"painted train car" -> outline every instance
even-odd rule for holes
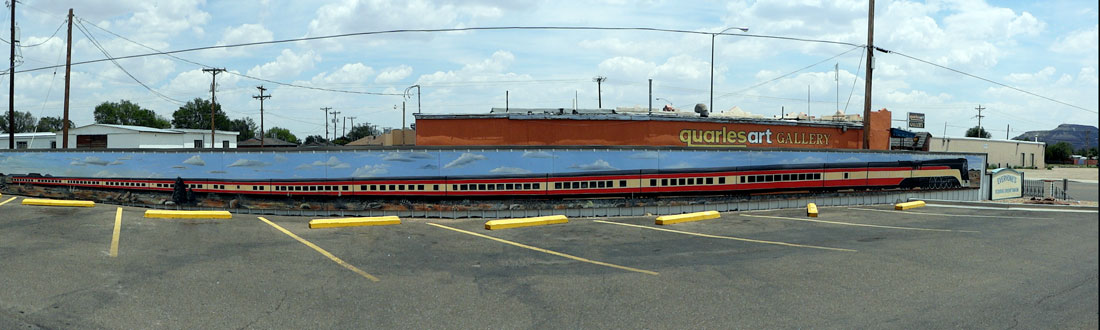
[[[299,196],[448,197],[490,196],[494,197],[623,195],[712,194],[748,192],[859,189],[948,189],[966,186],[969,181],[966,158],[915,161],[749,166],[676,170],[605,171],[561,174],[385,178],[356,178],[301,180],[253,180],[183,179],[187,188],[197,193]],[[171,192],[176,182],[172,179],[51,177],[31,174],[9,176],[10,184]]]

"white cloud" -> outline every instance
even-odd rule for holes
[[[1047,66],[1042,69],[1036,73],[1033,74],[1029,73],[1013,73],[1009,75],[1005,78],[1010,82],[1017,83],[1033,83],[1046,81],[1052,77],[1055,72],[1055,67]]]
[[[262,65],[255,66],[247,71],[247,75],[255,77],[259,77],[271,79],[290,78],[294,77],[309,69],[313,69],[315,64],[321,62],[321,56],[312,50],[297,53],[289,49],[283,49],[274,61],[266,63]]]
[[[1098,51],[1098,43],[1097,41],[1100,36],[1098,33],[1098,25],[1093,25],[1091,29],[1079,30],[1075,31],[1060,37],[1051,45],[1050,49],[1055,52],[1069,54],[1096,54]]]
[[[344,65],[332,73],[320,73],[312,78],[311,82],[316,85],[336,85],[361,84],[369,80],[370,76],[374,75],[374,69],[361,63],[351,63]]]
[[[375,79],[375,83],[383,84],[387,84],[397,82],[402,80],[406,78],[412,74],[412,67],[405,65],[401,65],[396,67],[389,67],[384,69]]]
[[[250,24],[246,23],[238,26],[227,27],[222,34],[222,38],[215,45],[229,45],[250,43],[270,41],[274,39],[273,33],[261,24]],[[211,50],[205,56],[209,57],[230,56],[243,56],[253,54],[257,48],[253,47],[242,47],[226,48]]]

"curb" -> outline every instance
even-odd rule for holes
[[[309,229],[332,228],[344,227],[367,226],[376,226],[401,224],[401,220],[396,216],[382,216],[380,217],[366,217],[348,218],[326,219],[314,219],[309,222]]]
[[[1019,208],[1035,208],[1058,209],[1092,210],[1100,210],[1100,207],[1094,206],[1072,205],[1031,204],[1014,204],[990,202],[978,202],[960,201],[944,200],[922,199],[927,202],[933,202],[937,204],[950,205],[975,206],[1010,209]]]
[[[95,207],[95,201],[79,200],[63,200],[41,199],[23,199],[21,203],[24,205],[53,206],[78,207]]]
[[[656,218],[655,223],[657,225],[667,225],[685,222],[691,222],[719,218],[720,216],[719,212],[715,211],[706,211],[702,212],[698,212],[675,215],[660,216]]]
[[[567,217],[563,215],[554,215],[550,216],[496,220],[487,221],[484,226],[488,230],[494,230],[503,229],[545,225],[567,223],[568,221]]]
[[[164,210],[147,210],[144,215],[145,218],[182,218],[191,219],[196,218],[219,219],[232,219],[232,214],[227,211],[186,211]]]

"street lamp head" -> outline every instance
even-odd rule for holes
[[[746,27],[730,27],[725,29],[720,32],[716,33],[717,34],[722,34],[726,32],[727,31],[735,29],[739,30],[743,32],[748,32],[750,28]]]

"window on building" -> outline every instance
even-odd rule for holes
[[[28,149],[28,142],[26,141],[17,141],[16,144],[16,149]]]
[[[204,145],[203,140],[194,140],[193,143],[193,147],[196,148],[203,148]]]
[[[228,149],[230,146],[229,141],[225,140],[223,140],[222,143],[222,148]]]

